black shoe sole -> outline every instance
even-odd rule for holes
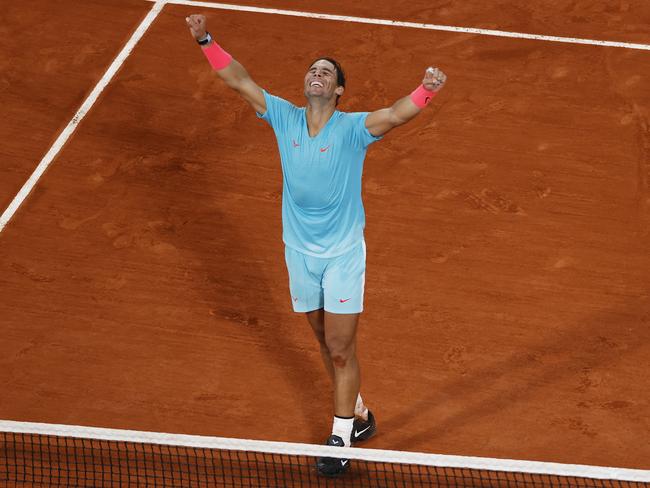
[[[336,462],[323,464],[321,460],[317,461],[316,465],[318,473],[323,476],[334,478],[342,475],[348,470],[350,465],[350,460],[345,465],[341,466],[340,460],[333,458],[325,458],[324,461],[328,461],[330,460]]]

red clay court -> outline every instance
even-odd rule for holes
[[[422,115],[369,149],[364,172],[368,269],[359,345],[364,399],[378,417],[379,434],[366,445],[372,448],[650,469],[650,128],[650,5],[643,0],[602,1],[476,2],[423,1],[359,2],[276,0],[238,2],[234,10],[169,3],[147,20],[158,4],[144,0],[23,0],[0,5],[0,100],[1,104],[0,225],[0,419],[320,444],[331,421],[330,388],[316,344],[303,316],[292,313],[281,239],[281,170],[273,132],[212,73],[183,22],[188,13],[206,13],[210,31],[264,89],[300,104],[302,75],[313,58],[327,54],[341,60],[349,81],[339,109],[365,112],[387,106],[413,89],[431,63],[448,73],[448,85]],[[68,139],[56,142],[138,27],[143,34]],[[347,21],[243,9],[242,5],[345,16]],[[26,183],[51,148],[60,148],[40,179]],[[368,24],[350,17],[411,22],[413,26]],[[481,29],[477,33],[415,26],[429,24]],[[581,39],[627,43],[623,46],[580,43]],[[549,37],[528,40],[517,32]],[[489,35],[493,29],[514,35]]]

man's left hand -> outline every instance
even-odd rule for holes
[[[425,76],[422,83],[425,89],[435,92],[439,91],[444,85],[446,81],[447,77],[439,68],[435,67],[428,67],[425,73]]]

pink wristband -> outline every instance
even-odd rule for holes
[[[410,98],[415,105],[421,109],[425,107],[437,93],[433,91],[428,90],[422,85],[421,85],[410,94]]]
[[[215,41],[206,47],[203,47],[202,50],[208,60],[210,64],[214,70],[220,70],[226,68],[232,61],[232,56],[221,48]]]

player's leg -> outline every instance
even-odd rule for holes
[[[354,418],[354,412],[360,385],[360,371],[356,353],[356,335],[360,313],[348,314],[338,314],[325,311],[325,342],[332,363],[334,376],[334,396],[335,416],[342,418]],[[346,445],[350,440],[346,439]]]
[[[325,312],[325,330],[327,348],[332,361],[334,373],[334,393],[335,415],[333,433],[342,436],[345,440],[346,445],[366,440],[376,434],[376,426],[374,415],[365,406],[359,392],[360,386],[360,370],[356,352],[356,337],[360,314],[338,314]],[[346,422],[337,419],[351,419]]]
[[[328,347],[325,338],[325,313],[324,309],[320,309],[305,313],[307,319],[319,343],[321,356],[326,370],[331,379],[333,384],[335,384],[335,379],[334,368]],[[355,417],[352,434],[352,442],[359,442],[367,439],[375,434],[375,422],[373,414],[365,406],[360,393],[358,393],[354,410]]]
[[[359,317],[359,313],[349,314],[336,314],[325,311],[325,342],[332,363],[334,376],[334,400],[335,414],[332,427],[332,433],[326,443],[332,446],[350,446],[354,421],[354,411],[360,383],[360,375],[358,362],[356,356],[356,333]],[[317,461],[317,466],[320,473],[327,476],[336,476],[345,472],[349,466],[349,460],[344,458],[320,457]]]
[[[309,323],[319,344],[321,356],[326,370],[333,383],[334,381],[334,369],[329,351],[326,344],[325,337],[325,312],[323,308],[305,313]]]

